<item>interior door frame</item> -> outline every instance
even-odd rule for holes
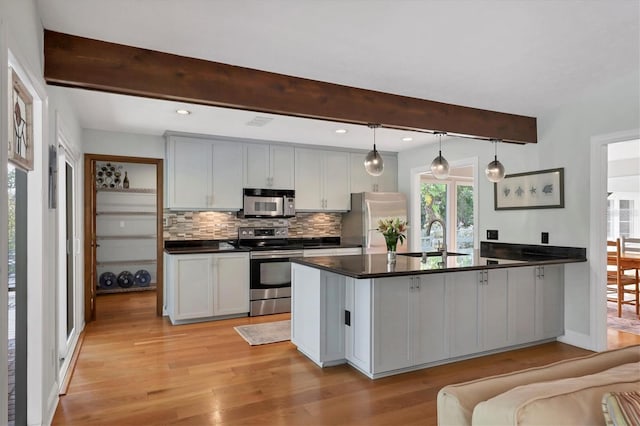
[[[88,323],[96,319],[96,307],[95,303],[96,291],[96,214],[95,166],[97,162],[110,162],[147,164],[156,166],[156,268],[156,316],[163,316],[164,289],[163,280],[163,208],[164,204],[163,197],[164,192],[163,181],[163,159],[97,154],[84,154],[84,238],[85,290],[84,294],[85,322]]]

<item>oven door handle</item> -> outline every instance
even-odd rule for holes
[[[297,250],[291,250],[283,251],[279,250],[277,251],[269,251],[251,252],[250,259],[274,259],[281,258],[283,259],[297,257],[302,257],[304,252]]]

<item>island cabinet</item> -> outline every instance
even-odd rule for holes
[[[179,324],[208,319],[219,319],[235,316],[246,315],[249,311],[249,253],[242,253],[196,254],[165,255],[166,310],[173,324]]]
[[[364,160],[367,153],[353,152],[349,154],[350,158],[351,184],[351,193],[368,192],[397,192],[397,156],[390,154],[383,154],[383,163],[384,167],[382,176],[372,176],[368,174],[364,166]]]
[[[250,188],[294,189],[294,147],[272,144],[254,144],[248,143],[243,146],[244,154],[244,187]]]
[[[242,209],[242,186],[243,180],[242,163],[243,153],[241,144],[222,140],[177,136],[170,136],[167,140],[166,148],[167,162],[167,205],[168,209],[211,210],[221,210],[230,211]]]
[[[548,265],[451,273],[446,275],[449,318],[449,350],[452,358],[556,337],[564,333],[563,308],[564,304],[563,265]]]
[[[291,316],[296,319],[292,323],[291,342],[297,346],[300,351],[318,365],[322,367],[341,364],[345,363],[345,339],[343,319],[346,277],[317,269],[305,267],[297,264],[292,264],[292,282],[298,285],[292,285],[292,297]]]
[[[358,280],[347,278],[345,302],[346,321],[345,354],[347,361],[370,377],[380,377],[394,371],[412,369],[427,363],[438,361],[448,357],[446,327],[445,282],[444,274],[434,274],[427,276],[408,276],[368,280]]]
[[[296,199],[296,210],[303,211],[350,211],[350,187],[349,152],[319,150],[302,148],[295,148],[295,177]]]
[[[447,283],[450,333],[450,356],[456,357],[503,347],[508,345],[508,330],[509,310],[507,269],[495,270],[466,271],[447,274],[446,279]]]

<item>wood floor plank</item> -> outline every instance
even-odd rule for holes
[[[233,330],[234,326],[289,319],[288,314],[172,326],[167,319],[155,317],[155,293],[141,292],[98,297],[97,321],[87,326],[83,345],[66,395],[62,396],[53,421],[53,425],[199,425],[343,425],[436,424],[436,393],[445,385],[549,363],[590,353],[585,350],[556,342],[468,360],[372,381],[347,365],[321,369],[306,358],[289,342],[251,347]],[[640,343],[640,336],[609,332],[611,347]]]

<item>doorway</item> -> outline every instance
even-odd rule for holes
[[[607,309],[606,298],[607,242],[608,166],[608,145],[620,142],[635,140],[640,140],[640,129],[635,129],[608,134],[593,136],[591,140],[590,157],[590,207],[591,227],[589,247],[590,257],[590,298],[591,302],[589,324],[591,342],[589,346],[598,352],[608,349],[607,336]]]
[[[607,241],[614,242],[618,239],[624,240],[628,238],[635,239],[640,238],[640,140],[631,140],[612,143],[607,145],[607,225],[606,229]],[[618,332],[630,333],[640,336],[640,320],[636,313],[635,304],[623,303],[620,316],[618,316],[617,301],[607,301],[607,320],[608,336],[612,337]],[[636,298],[631,295],[623,292],[623,298],[630,302]],[[634,276],[634,269],[625,271],[627,275]],[[617,300],[616,294],[611,300]],[[614,271],[616,267],[608,266]]]
[[[96,319],[96,298],[99,290],[112,287],[122,291],[135,290],[133,282],[140,282],[147,287],[152,280],[156,293],[156,314],[161,317],[163,313],[163,196],[163,160],[150,158],[86,154],[84,168],[84,183],[85,209],[84,213],[85,233],[84,241],[85,253],[85,319],[87,323]],[[153,166],[154,170],[151,183],[140,186],[122,165],[129,164],[136,166]],[[140,197],[153,194],[153,208],[148,202],[142,202],[142,211],[133,207],[126,199],[129,195]],[[99,210],[99,194],[106,193],[115,195],[115,208]],[[151,229],[138,235],[125,234],[135,218],[142,219],[140,229],[147,229],[150,224]],[[98,262],[98,258],[106,252],[116,257]],[[97,217],[101,213],[111,219],[99,224]],[[141,268],[134,274],[123,268]],[[111,266],[115,268],[117,273],[103,269]],[[154,258],[145,254],[137,255],[150,250]],[[99,235],[99,225],[103,234]]]

